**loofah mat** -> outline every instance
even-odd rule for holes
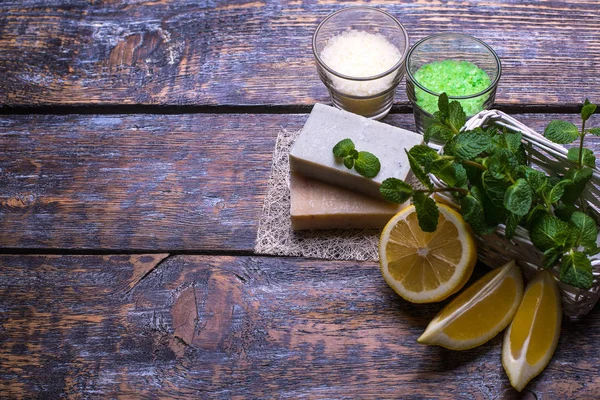
[[[254,250],[258,254],[278,255],[343,260],[378,260],[378,243],[380,230],[338,230],[296,231],[292,230],[290,215],[290,200],[289,181],[290,177],[289,152],[295,140],[300,132],[292,132],[281,130],[278,136],[273,156],[271,173],[265,198]]]

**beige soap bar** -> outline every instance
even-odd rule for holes
[[[321,104],[316,104],[292,148],[289,157],[291,170],[300,173],[305,176],[381,199],[379,188],[383,180],[392,177],[405,180],[410,170],[410,167],[405,150],[422,143],[423,137],[416,133],[365,118],[354,114]],[[371,179],[360,176],[354,169],[350,170],[345,167],[340,159],[333,157],[332,148],[341,140],[346,138],[351,139],[355,144],[357,151],[369,151],[379,158],[381,165],[381,169],[377,176]]]
[[[297,173],[292,172],[290,177],[291,211],[292,226],[294,230],[325,229],[336,229],[383,228],[390,218],[409,203],[402,205],[393,204],[305,177]]]

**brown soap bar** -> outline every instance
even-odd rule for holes
[[[390,203],[306,177],[292,171],[290,178],[291,210],[292,226],[294,230],[325,229],[333,229],[337,228],[348,229],[373,228],[380,229],[400,210],[409,204],[399,205]]]

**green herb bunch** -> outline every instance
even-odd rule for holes
[[[443,154],[425,145],[417,145],[406,152],[412,171],[422,185],[419,189],[397,178],[387,178],[379,189],[386,200],[402,204],[412,197],[422,231],[431,232],[437,228],[439,214],[437,206],[431,195],[436,192],[450,192],[460,206],[460,212],[476,233],[484,235],[494,232],[500,223],[506,225],[505,236],[512,239],[519,224],[527,228],[532,243],[544,253],[543,266],[547,268],[558,266],[562,282],[584,289],[590,288],[593,280],[591,264],[588,257],[600,251],[596,245],[597,229],[596,221],[586,213],[586,204],[582,196],[587,184],[592,177],[595,157],[592,151],[584,147],[585,134],[600,135],[600,129],[586,129],[586,123],[596,110],[596,106],[586,100],[581,112],[582,123],[580,130],[570,122],[555,120],[550,122],[545,131],[544,136],[555,143],[568,144],[580,139],[577,146],[568,150],[568,159],[573,163],[563,176],[551,176],[528,165],[526,150],[521,134],[494,126],[460,131],[466,121],[465,114],[457,100],[450,103],[446,94],[441,94],[438,104],[439,111],[435,113],[433,123],[426,131],[424,137],[426,144],[434,134],[443,140]],[[446,184],[444,188],[434,187],[429,175],[433,175]]]

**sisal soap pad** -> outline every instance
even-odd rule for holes
[[[362,117],[339,109],[321,104],[316,104],[291,150],[289,159],[291,170],[314,179],[380,199],[379,187],[385,179],[392,177],[405,180],[410,170],[405,150],[422,143],[423,137],[416,133]],[[368,151],[379,158],[381,165],[380,172],[372,179],[363,177],[354,170],[346,169],[341,159],[337,159],[333,156],[332,149],[338,142],[347,138],[353,141],[358,151]]]
[[[294,230],[331,229],[339,228],[344,229],[357,229],[374,228],[381,229],[399,211],[409,204],[399,205],[390,203],[361,194],[305,177],[297,173],[292,172],[290,176],[291,214],[292,226]]]

